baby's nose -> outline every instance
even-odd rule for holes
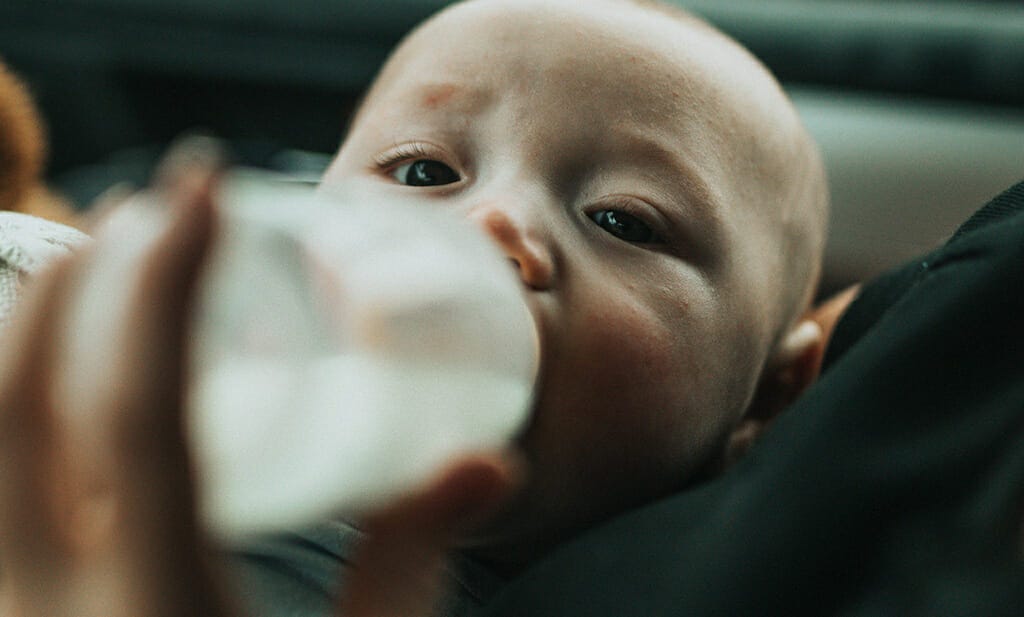
[[[549,248],[536,234],[532,234],[525,223],[517,220],[505,209],[494,207],[479,207],[469,213],[468,218],[478,224],[485,233],[494,240],[499,247],[515,265],[524,284],[531,288],[541,290],[551,288],[554,276],[554,260]]]

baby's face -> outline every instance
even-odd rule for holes
[[[764,199],[759,140],[770,139],[760,128],[775,102],[745,60],[709,34],[687,28],[664,16],[624,4],[510,0],[474,2],[447,12],[405,41],[379,77],[324,180],[325,184],[357,184],[387,200],[414,198],[456,211],[479,223],[516,265],[541,334],[542,362],[538,396],[531,424],[518,441],[529,466],[529,481],[521,494],[478,541],[522,548],[524,555],[582,526],[682,486],[720,454],[723,441],[747,408],[778,323],[776,260],[769,251],[771,225],[758,203]]]

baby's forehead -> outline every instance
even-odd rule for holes
[[[711,48],[725,39],[700,21],[679,18],[640,6],[628,0],[602,0],[581,2],[523,0],[512,2],[505,0],[477,0],[458,4],[427,21],[400,48],[414,46],[420,52],[452,53],[460,48],[473,50],[495,63],[514,61],[517,57],[529,57],[544,64],[563,59],[583,60],[636,54],[641,51],[653,59],[672,62],[665,50],[685,50],[692,55],[706,54],[709,58],[721,55],[723,50]],[[501,54],[493,53],[493,49],[502,49]]]
[[[543,95],[552,90],[578,91],[582,96],[575,102],[598,113],[604,108],[662,112],[677,99],[689,97],[692,104],[709,100],[725,61],[718,42],[695,29],[688,41],[680,41],[681,24],[671,18],[634,7],[629,8],[630,23],[600,13],[582,12],[561,3],[534,10],[501,2],[474,2],[442,13],[413,34],[395,52],[376,83],[374,91],[414,99],[428,107],[449,106],[452,112],[486,105],[497,93],[514,96]]]
[[[723,171],[727,165],[723,158],[752,161],[773,155],[757,148],[768,147],[798,122],[773,79],[747,52],[713,29],[623,0],[576,2],[525,0],[477,0],[446,10],[413,33],[394,53],[365,102],[384,130],[396,125],[432,127],[441,114],[468,129],[487,111],[504,105],[523,129],[543,124],[550,130],[545,146],[556,148],[560,139],[572,145],[598,143],[613,128],[653,139]]]

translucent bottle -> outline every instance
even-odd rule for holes
[[[212,531],[228,538],[299,525],[340,513],[372,507],[424,481],[458,453],[502,446],[522,428],[528,412],[538,360],[536,330],[517,275],[507,259],[477,228],[438,207],[422,203],[383,203],[351,193],[336,196],[312,192],[309,188],[236,171],[218,192],[221,229],[203,284],[195,336],[190,414],[201,487],[201,512]]]
[[[503,446],[523,427],[528,413],[538,361],[537,334],[518,277],[506,259],[477,228],[434,205],[382,202],[354,194],[326,195],[255,172],[233,171],[217,189],[218,231],[201,285],[193,332],[188,414],[190,445],[196,463],[200,517],[214,536],[230,543],[254,534],[291,528],[375,506],[426,480],[457,454]],[[108,342],[111,320],[119,318],[109,299],[123,296],[145,241],[156,233],[146,206],[130,206],[111,231],[119,240],[100,239],[92,279],[85,288],[72,346],[92,362]],[[71,379],[70,390],[85,392],[98,376],[84,372]]]

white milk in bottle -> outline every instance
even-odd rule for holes
[[[516,270],[478,228],[433,204],[383,203],[351,193],[330,196],[253,171],[230,171],[216,192],[218,231],[203,278],[191,337],[192,353],[187,422],[197,473],[199,516],[215,537],[230,543],[251,535],[295,527],[375,506],[427,480],[457,454],[503,446],[523,427],[529,410],[538,361],[537,334]],[[138,205],[108,232],[123,235],[124,243],[99,241],[94,267],[98,271],[86,292],[103,315],[79,324],[101,337],[105,319],[116,319],[104,301],[117,295],[103,285],[122,285],[132,268],[132,244],[147,236],[145,205]]]
[[[511,262],[478,229],[442,209],[423,203],[382,203],[351,193],[342,195],[316,194],[300,185],[269,181],[255,174],[235,172],[219,190],[220,233],[204,280],[194,335],[194,384],[190,399],[193,436],[201,485],[201,512],[216,535],[232,537],[306,523],[343,512],[368,508],[424,481],[457,453],[499,447],[510,440],[526,421],[537,365],[537,333]]]

